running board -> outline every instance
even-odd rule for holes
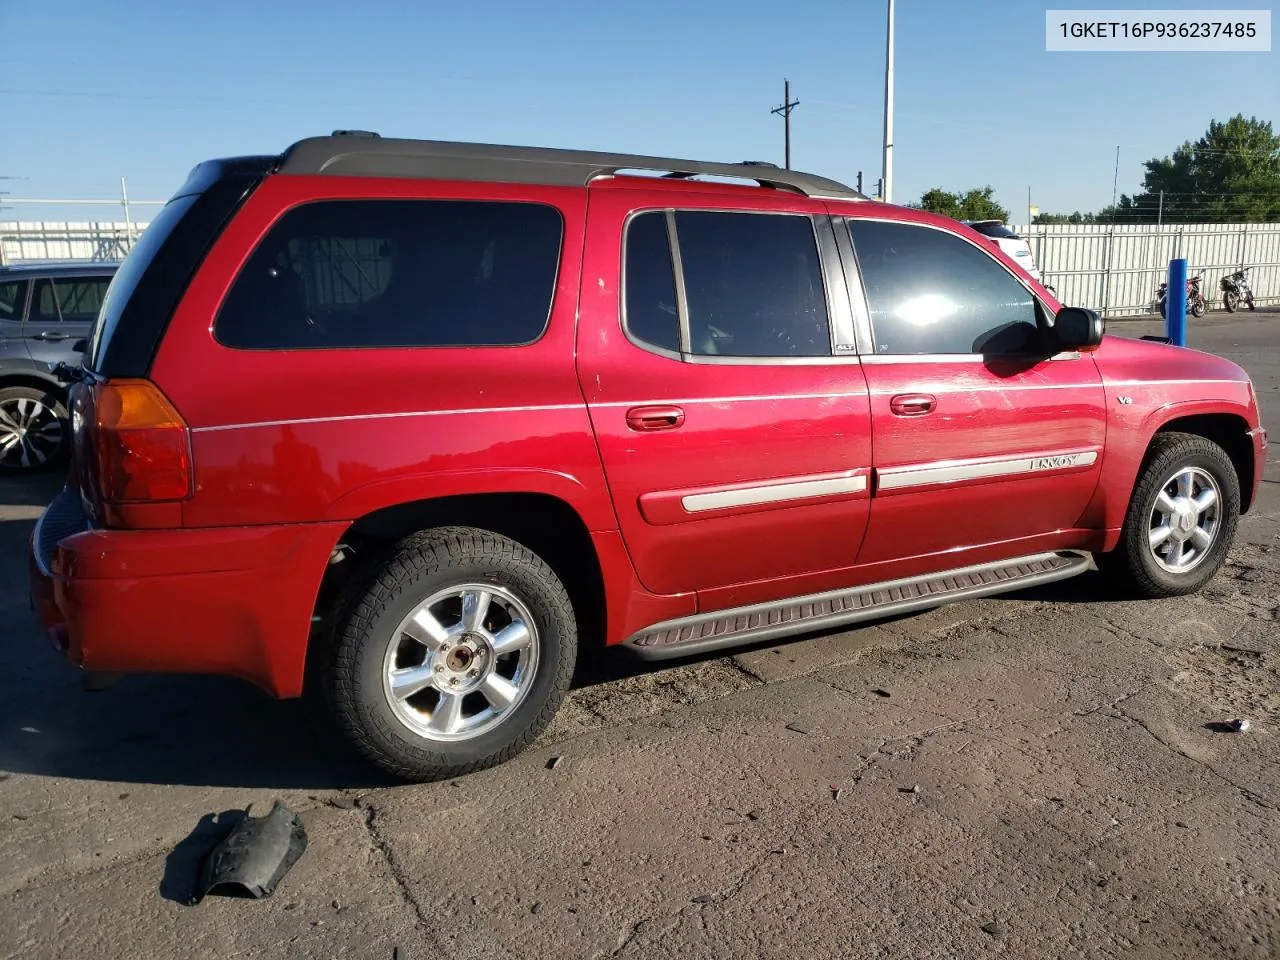
[[[667,659],[922,610],[961,600],[1014,591],[1075,576],[1089,569],[1090,554],[1063,550],[916,577],[847,588],[829,592],[695,615],[654,625],[632,636],[622,644],[642,659]]]

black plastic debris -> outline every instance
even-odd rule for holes
[[[277,800],[268,814],[262,817],[245,817],[203,860],[200,881],[194,902],[198,902],[208,895],[214,894],[237,897],[260,898],[271,896],[280,881],[305,850],[307,843],[306,833],[299,816]]]

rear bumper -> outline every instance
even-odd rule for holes
[[[33,532],[29,553],[31,599],[47,636],[71,661],[89,670],[223,674],[243,678],[281,698],[301,694],[307,643],[318,590],[329,556],[345,523],[252,527],[124,531],[91,528],[73,491],[65,490],[45,511]]]

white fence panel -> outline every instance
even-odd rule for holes
[[[25,262],[55,260],[79,260],[106,261],[122,259],[145,227],[146,223],[47,221],[0,221],[0,265]]]
[[[1108,317],[1139,315],[1153,311],[1156,287],[1166,279],[1170,259],[1186,257],[1190,276],[1202,274],[1202,287],[1211,309],[1220,306],[1220,278],[1243,266],[1251,267],[1250,282],[1258,304],[1280,302],[1280,224],[1076,225],[1017,225],[1013,229],[1028,240],[1045,281],[1054,287],[1061,301],[1102,311]]]

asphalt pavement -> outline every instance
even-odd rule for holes
[[[606,653],[584,655],[574,690],[551,730],[531,749],[506,765],[448,783],[394,787],[338,746],[309,701],[275,702],[245,684],[221,678],[136,676],[95,691],[45,643],[26,604],[25,541],[57,478],[0,479],[0,956],[29,958],[256,957],[428,958],[727,957],[1280,957],[1280,456],[1278,452],[1226,568],[1199,596],[1150,603],[1121,599],[1097,573],[1004,598],[970,602],[854,630],[655,667]],[[199,856],[251,803],[258,814],[277,798],[302,814],[310,845],[272,897],[260,901],[215,897],[189,905]],[[1191,345],[1236,359],[1253,375],[1272,437],[1280,436],[1280,312],[1192,319]],[[1158,324],[1115,324],[1124,336],[1159,332]],[[1227,732],[1222,722],[1241,715],[1253,721],[1248,732]]]

